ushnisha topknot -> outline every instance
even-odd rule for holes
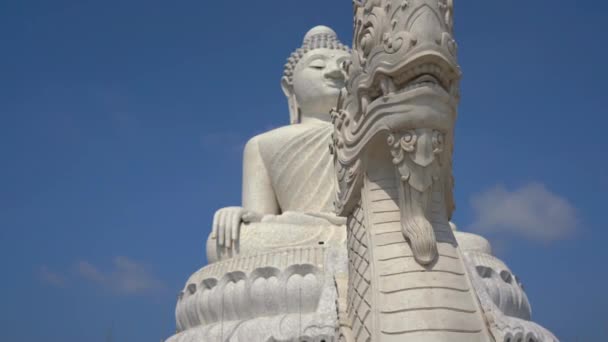
[[[315,27],[308,31],[304,38],[302,46],[293,52],[285,65],[283,75],[287,79],[289,83],[292,83],[294,70],[297,64],[304,55],[308,52],[315,49],[322,48],[347,51],[350,52],[350,48],[339,41],[337,35],[334,30],[326,26],[321,25]]]

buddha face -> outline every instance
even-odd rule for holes
[[[329,114],[330,110],[336,106],[340,91],[345,85],[345,78],[341,67],[341,63],[349,58],[350,54],[347,51],[321,48],[310,51],[303,56],[295,68],[293,79],[292,90],[294,94],[299,108],[301,118],[312,117],[328,121],[330,118]]]

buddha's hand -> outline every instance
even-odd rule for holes
[[[238,242],[240,235],[240,228],[242,223],[259,222],[262,218],[263,215],[240,207],[227,207],[219,210],[214,214],[213,227],[211,238],[216,239],[218,247],[224,247],[229,249]]]

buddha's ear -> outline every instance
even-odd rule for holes
[[[284,75],[281,79],[281,87],[286,97],[290,98],[293,94],[293,86],[292,82],[286,77]]]
[[[290,115],[290,123],[295,124],[300,122],[300,118],[299,109],[293,89],[293,85],[287,77],[282,77],[281,82],[281,86],[286,97],[287,97]]]

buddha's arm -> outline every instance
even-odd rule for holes
[[[247,143],[244,151],[243,164],[242,207],[246,210],[265,215],[268,214],[275,215],[280,214],[280,210],[267,168],[265,164],[260,151],[258,139],[255,137]]]
[[[265,215],[278,215],[280,211],[265,164],[261,155],[257,138],[253,138],[247,144],[244,151],[243,170],[243,180],[242,207],[229,207],[223,208],[217,211],[214,216],[211,240],[220,248],[230,248],[238,242],[240,234],[240,227],[242,222],[254,222],[258,221]],[[214,248],[212,252],[208,250],[208,254],[213,258],[214,252],[218,248]]]

